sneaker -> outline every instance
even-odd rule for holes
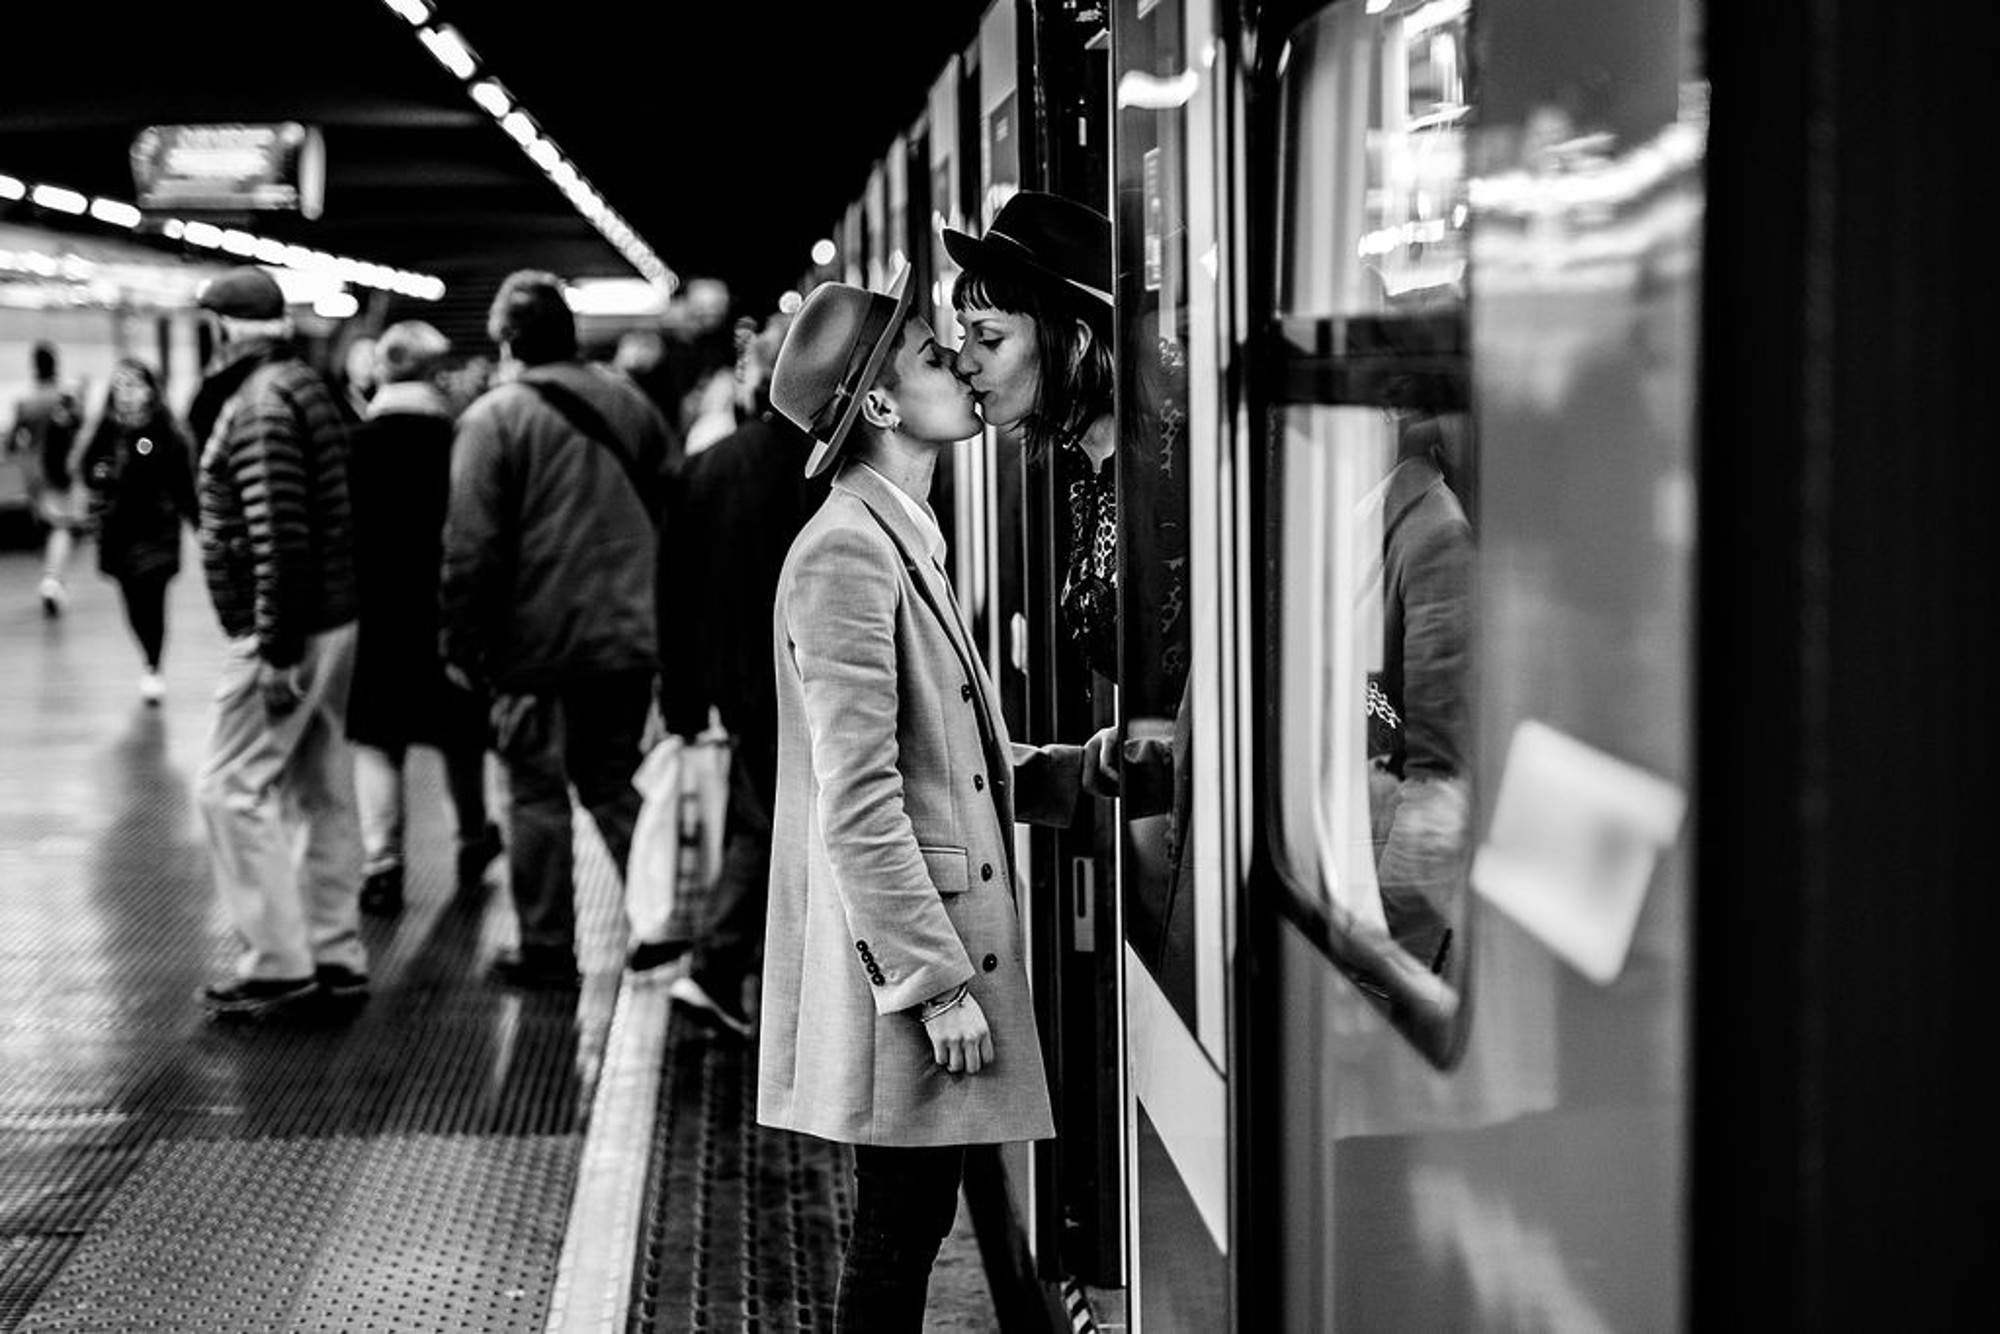
[[[507,985],[530,990],[562,990],[578,988],[581,980],[572,953],[558,947],[524,947],[520,950],[505,952],[495,958],[489,968],[489,975],[495,980]]]
[[[344,965],[332,964],[320,964],[315,967],[315,981],[322,994],[328,999],[336,1001],[363,1001],[369,993],[369,981],[366,975]]]
[[[164,695],[164,684],[157,672],[148,671],[140,678],[139,689],[140,698],[149,706],[158,707]]]
[[[690,943],[684,940],[642,942],[632,948],[628,955],[627,966],[633,973],[646,972],[673,962],[683,956],[690,949]]]
[[[499,827],[490,821],[478,836],[461,844],[457,853],[456,871],[458,888],[461,893],[468,893],[479,888],[483,883],[486,870],[504,851],[504,842]]]
[[[314,977],[296,979],[238,979],[205,987],[201,994],[204,1004],[214,1018],[255,1018],[279,1011],[315,997],[319,988]]]
[[[359,897],[359,906],[364,913],[375,915],[393,915],[401,911],[404,905],[404,884],[403,867],[396,865],[368,874],[364,880]]]
[[[721,1002],[690,975],[677,978],[669,989],[669,997],[673,1003],[687,1007],[708,1021],[741,1038],[748,1038],[753,1031],[748,1017]]]
[[[48,617],[55,617],[60,615],[66,603],[66,591],[61,581],[53,576],[45,576],[40,582],[38,590],[44,613]]]

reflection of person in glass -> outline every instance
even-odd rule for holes
[[[1410,411],[1399,418],[1397,459],[1386,482],[1383,500],[1384,637],[1382,671],[1370,680],[1368,693],[1371,820],[1377,851],[1377,876],[1390,932],[1405,950],[1435,973],[1443,971],[1452,948],[1451,903],[1462,875],[1468,823],[1466,670],[1468,658],[1472,541],[1469,521],[1447,478],[1461,415]]]

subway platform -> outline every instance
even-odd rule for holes
[[[373,994],[360,1009],[235,1025],[207,1020],[196,991],[227,972],[235,949],[214,893],[191,790],[223,646],[191,555],[172,592],[163,705],[146,707],[114,587],[96,575],[90,547],[77,553],[65,615],[45,619],[35,593],[40,561],[30,551],[0,551],[0,1331],[504,1331],[827,1330],[851,1184],[844,1150],[754,1124],[754,1047],[718,1036],[667,1003],[672,969],[631,976],[616,878],[586,819],[578,825],[580,991],[522,994],[486,980],[484,963],[514,938],[503,864],[474,895],[455,891],[440,769],[430,752],[415,751],[406,907],[396,918],[365,918]],[[972,1332],[998,1328],[964,1212],[933,1279],[929,1329]]]

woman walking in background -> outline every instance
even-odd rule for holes
[[[180,568],[183,525],[197,521],[192,449],[185,434],[164,401],[156,374],[143,361],[120,359],[111,373],[106,409],[80,455],[77,470],[88,491],[98,536],[100,570],[119,584],[128,620],[146,663],[139,690],[148,705],[158,705],[164,690],[160,675],[165,636],[167,588]]]

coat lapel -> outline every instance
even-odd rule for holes
[[[863,502],[896,543],[919,594],[943,627],[979,700],[989,744],[997,745],[1002,734],[999,719],[989,692],[986,672],[972,646],[970,635],[942,573],[929,557],[927,546],[901,502],[887,492],[892,484],[870,469],[851,460],[844,464],[834,480],[834,488],[847,490]]]

